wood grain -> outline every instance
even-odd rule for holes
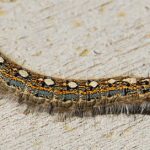
[[[150,71],[150,30],[149,26],[150,20],[150,1],[146,0],[125,0],[127,1],[119,0],[81,0],[62,0],[17,0],[13,1],[5,0],[0,0],[0,49],[13,59],[18,63],[28,68],[37,72],[58,77],[67,78],[85,79],[92,78],[109,77],[123,75],[144,76],[148,76]],[[142,115],[130,116],[121,115],[117,116],[110,115],[102,116],[98,116],[95,118],[72,118],[63,122],[58,122],[54,117],[44,113],[35,113],[27,115],[23,114],[26,106],[20,105],[15,101],[16,97],[11,95],[0,95],[0,149],[5,150],[10,149],[14,150],[19,149],[70,149],[119,149],[149,149],[150,143],[149,125],[150,121],[150,117]]]

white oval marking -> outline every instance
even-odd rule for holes
[[[49,86],[50,85],[54,85],[55,84],[53,80],[49,78],[50,79],[44,79],[45,84]]]
[[[148,79],[144,79],[141,81],[148,81],[149,83],[150,80]]]
[[[28,77],[28,75],[29,75],[27,71],[23,70],[19,70],[19,74],[23,77]]]
[[[4,60],[1,56],[0,59],[0,63],[4,63]]]
[[[91,81],[89,84],[89,86],[93,87],[94,88],[99,84],[95,81]]]
[[[116,82],[116,80],[115,79],[111,79],[107,81],[108,83],[112,84]]]
[[[127,78],[125,79],[122,80],[131,84],[135,84],[137,82],[136,78]]]
[[[148,79],[143,79],[142,82],[148,82],[148,84],[150,84],[150,80]]]
[[[39,78],[38,81],[42,82],[43,80],[44,82],[43,78]]]
[[[68,83],[68,86],[71,88],[76,88],[77,87],[77,83],[72,81]]]

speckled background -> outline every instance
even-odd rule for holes
[[[31,0],[0,0],[0,49],[19,64],[37,72],[57,77],[82,79],[93,78],[118,76],[122,75],[143,76],[149,76],[150,68],[150,30],[149,26],[150,20],[150,1],[148,0],[86,0]],[[26,115],[22,112],[25,110],[25,105],[21,106],[15,101],[16,97],[11,95],[0,95],[0,149],[5,150],[27,149],[34,150],[65,149],[63,150],[74,149],[81,149],[85,150],[94,149],[110,149],[114,150],[127,149],[140,149],[148,150],[150,145],[150,126],[149,128],[150,120],[149,116],[127,116],[123,115],[115,116],[111,115],[101,116],[94,118],[72,118],[63,122],[58,122],[54,117],[44,113],[35,113]]]

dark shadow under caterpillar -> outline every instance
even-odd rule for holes
[[[61,115],[63,113],[64,117],[80,116],[78,117],[88,116],[92,116],[108,114],[118,114],[122,113],[129,114],[150,114],[150,78],[144,78],[124,77],[104,78],[96,80],[94,79],[85,80],[63,79],[52,77],[47,76],[35,73],[23,67],[18,65],[6,57],[4,54],[0,53],[0,80],[1,84],[0,91],[6,93],[11,91],[17,93],[19,103],[26,103],[29,109],[26,110],[26,114],[32,107],[32,110],[36,109],[39,111],[45,110],[51,114],[57,113]]]

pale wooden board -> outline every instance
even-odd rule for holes
[[[110,77],[122,75],[144,76],[148,76],[150,71],[150,1],[148,0],[67,0],[15,0],[11,2],[8,0],[0,0],[0,49],[18,63],[32,70],[49,75],[65,78],[74,78],[81,79],[104,77]],[[0,103],[0,149],[5,150],[46,149],[62,149],[66,150],[71,149],[110,149],[114,150],[127,149],[150,149],[150,117],[141,115],[133,116],[120,115],[118,116],[109,115],[103,116],[98,116],[95,118],[73,118],[64,122],[57,122],[54,117],[50,116],[46,113],[24,115],[25,105],[21,106],[15,101],[16,97],[11,95],[2,96]]]

